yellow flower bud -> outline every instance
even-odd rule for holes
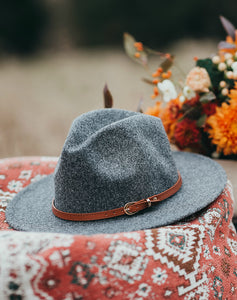
[[[226,70],[226,64],[222,62],[220,64],[219,62],[218,69],[219,71],[223,71]]]
[[[229,92],[227,88],[224,88],[221,92],[221,93],[223,96],[227,96]]]
[[[223,88],[226,86],[226,82],[225,81],[221,81],[220,83],[220,87]]]
[[[220,62],[220,57],[219,56],[215,56],[212,58],[212,62],[215,64],[219,64]]]
[[[234,61],[233,62],[233,58],[232,60],[231,58],[227,60],[226,63],[228,66],[231,66]]]
[[[225,60],[232,59],[233,55],[231,53],[227,53],[224,55],[225,59]]]
[[[233,79],[234,74],[233,73],[232,71],[227,71],[226,73],[226,77],[229,79]]]

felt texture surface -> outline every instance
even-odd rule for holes
[[[178,178],[177,169],[171,153],[169,142],[160,119],[142,114],[113,109],[90,112],[79,117],[73,122],[61,154],[58,166],[55,175],[55,205],[57,209],[67,212],[73,213],[87,213],[112,209],[122,207],[128,202],[137,201],[162,192],[175,184]]]
[[[123,216],[110,219],[95,221],[83,222],[65,221],[54,216],[51,209],[52,200],[54,196],[54,184],[53,175],[50,175],[37,182],[30,185],[18,193],[9,204],[6,211],[6,220],[14,229],[25,231],[39,231],[90,235],[100,233],[112,233],[129,231],[133,231],[158,227],[174,223],[201,210],[216,199],[222,191],[227,181],[225,173],[221,166],[214,161],[204,156],[189,153],[179,152],[173,152],[174,159],[183,179],[183,184],[180,190],[173,196],[157,205],[132,216]]]
[[[161,226],[173,223],[198,211],[214,201],[222,191],[227,181],[225,172],[220,165],[209,159],[202,156],[186,153],[172,153],[161,119],[143,114],[115,109],[104,109],[86,113],[74,120],[66,140],[54,174],[28,187],[17,195],[7,208],[6,215],[8,223],[15,229],[27,231],[45,231],[86,234],[123,232],[128,230],[132,231]],[[122,207],[128,202],[140,200],[160,193],[174,185],[178,178],[178,169],[183,180],[182,188],[173,196],[151,207],[132,216],[126,215],[114,218],[96,221],[78,222],[61,220],[53,215],[51,207],[53,198],[55,201],[55,208],[66,212],[83,213],[102,211]]]

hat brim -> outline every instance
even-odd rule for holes
[[[185,152],[173,152],[173,156],[176,162],[177,167],[180,172],[183,182],[181,189],[173,196],[152,207],[148,208],[143,211],[131,216],[126,215],[118,217],[96,221],[77,222],[73,221],[66,221],[58,218],[53,214],[51,206],[54,195],[54,184],[53,175],[50,175],[37,182],[31,184],[17,194],[9,204],[6,211],[6,219],[10,226],[17,230],[26,231],[51,232],[90,235],[100,233],[113,233],[129,231],[135,231],[163,226],[175,223],[203,209],[217,198],[223,190],[227,182],[226,174],[223,168],[216,162],[204,156]]]

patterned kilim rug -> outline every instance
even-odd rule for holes
[[[33,158],[10,159],[0,160],[0,288],[0,299],[37,299],[57,300],[108,299],[142,300],[159,299],[237,299],[237,235],[232,222],[233,208],[232,188],[229,182],[222,193],[209,207],[190,219],[174,225],[134,232],[88,236],[50,233],[18,232],[9,227],[5,219],[5,210],[14,195],[27,185],[53,172],[57,162],[56,158],[37,157]]]

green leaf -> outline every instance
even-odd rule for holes
[[[184,115],[178,119],[177,122],[178,123],[184,120],[186,116]]]
[[[107,108],[112,108],[113,104],[113,98],[108,88],[107,84],[105,84],[103,92],[104,100],[104,107]]]
[[[207,103],[211,101],[216,99],[216,95],[211,91],[210,92],[203,94],[200,98],[200,102],[205,103]]]
[[[207,117],[206,113],[205,115],[204,113],[197,121],[196,123],[197,127],[201,127],[205,124]]]
[[[148,60],[148,56],[146,52],[144,51],[139,51],[140,55],[140,57],[135,57],[135,53],[137,53],[138,52],[135,46],[134,45],[136,42],[135,38],[131,35],[127,33],[124,33],[123,39],[124,41],[124,47],[125,51],[129,57],[140,64],[144,65],[142,66],[147,66]]]
[[[235,80],[231,79],[225,79],[225,80],[227,84],[229,89],[233,89],[235,85]]]

